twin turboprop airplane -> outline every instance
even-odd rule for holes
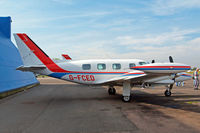
[[[178,63],[174,63],[172,58],[170,56],[170,63],[157,63],[156,64],[154,60],[151,64],[145,61],[136,59],[109,59],[87,60],[81,60],[77,61],[73,60],[67,60],[57,63],[56,63],[35,44],[25,33],[14,34],[15,39],[24,64],[23,66],[19,66],[16,70],[28,71],[61,79],[77,83],[91,85],[105,85],[109,86],[108,93],[113,96],[116,92],[114,86],[123,86],[122,100],[125,102],[129,102],[131,99],[131,88],[134,86],[144,86],[165,85],[166,87],[165,96],[171,96],[171,90],[173,86],[174,82],[187,80],[191,78],[189,74],[181,73],[191,69],[191,67],[187,65]]]

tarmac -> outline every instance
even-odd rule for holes
[[[107,87],[98,86],[94,87],[76,84],[51,78],[40,78],[41,85],[25,91],[16,94],[0,100],[0,133],[155,133],[159,132],[166,133],[200,133],[200,90],[194,90],[192,86],[192,80],[186,82],[184,87],[174,87],[171,97],[165,97],[164,94],[165,88],[161,86],[152,89],[148,89],[133,88],[132,91],[133,100],[129,103],[125,103],[121,101],[121,88],[117,88],[117,94],[113,96],[108,95],[107,91]]]

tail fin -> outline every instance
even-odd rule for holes
[[[15,39],[21,56],[24,64],[24,66],[30,66],[41,65],[45,65],[50,71],[55,72],[65,72],[67,71],[61,68],[50,59],[48,55],[33,42],[26,34],[22,33],[16,33],[18,34],[14,34]]]
[[[51,60],[48,55],[41,50],[26,34],[17,33],[19,34],[14,34],[14,35],[16,42],[17,45],[21,56],[24,64],[26,66],[37,65],[50,64],[52,63]]]
[[[14,34],[15,40],[19,50],[22,60],[24,64],[24,66],[39,65],[43,64],[42,63],[34,54],[33,51],[30,50],[26,44],[25,46],[25,42],[29,41],[28,40],[24,34]]]

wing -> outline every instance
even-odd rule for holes
[[[156,81],[163,80],[170,77],[171,75],[172,74],[163,73],[165,74],[161,73],[160,74],[158,73],[146,73],[142,71],[141,71],[136,70],[132,71],[128,73],[118,76],[109,80],[102,81],[101,83],[104,84],[111,84],[122,85],[125,80],[129,80],[132,82],[130,83],[137,84],[142,84],[144,82],[149,81],[147,82],[152,82]],[[172,79],[174,77],[173,75]]]
[[[128,73],[127,73],[119,76],[106,81],[107,82],[111,82],[115,81],[119,82],[122,81],[123,82],[125,80],[130,80],[140,78],[145,76],[148,75],[141,71],[133,71]]]

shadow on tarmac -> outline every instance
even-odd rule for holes
[[[132,96],[132,103],[127,103],[130,104],[137,104],[144,103],[166,107],[176,109],[178,109],[200,113],[200,109],[198,105],[192,104],[188,102],[200,102],[200,97],[197,95],[190,95],[183,93],[178,92],[171,95],[173,96],[169,97],[165,97],[164,95],[147,93],[143,91],[137,90],[132,90],[131,94]],[[122,105],[121,103],[125,104],[121,101],[121,94],[116,94],[115,96],[111,96],[107,94],[107,90],[101,86],[91,87],[85,85],[71,84],[60,84],[61,88],[65,88],[70,90],[65,91],[69,93],[78,93],[74,96],[74,94],[68,96],[62,95],[61,96],[56,98],[59,102],[63,103],[73,101],[86,101],[90,100],[105,101],[115,101],[119,104]],[[44,88],[53,88],[59,85],[48,84],[45,84],[41,85],[46,87]],[[77,89],[80,89],[81,87],[82,91],[77,92],[76,88]],[[191,100],[191,98],[195,98],[195,100]]]
[[[198,105],[195,105],[187,102],[200,102],[200,97],[200,96],[196,95],[191,95],[185,94],[185,96],[182,92],[182,94],[177,96],[176,94],[172,94],[172,96],[170,97],[161,96],[156,94],[152,94],[136,90],[137,91],[132,91],[133,101],[137,103],[145,103],[155,105],[157,105],[170,108],[177,109],[178,109],[200,113],[200,109]],[[195,100],[191,100],[191,98],[196,98]],[[199,99],[197,99],[198,97]],[[180,100],[177,100],[178,99]]]

